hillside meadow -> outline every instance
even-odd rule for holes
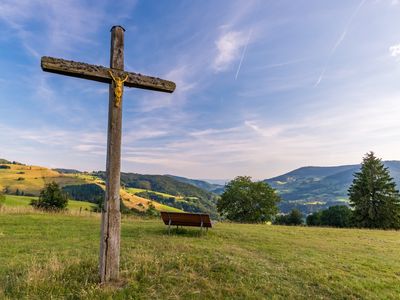
[[[56,171],[47,168],[36,166],[17,165],[11,164],[4,164],[10,168],[8,169],[0,169],[0,190],[7,188],[13,193],[17,190],[22,191],[26,194],[38,195],[45,184],[53,181],[57,182],[60,186],[82,184],[86,183],[85,178],[83,178],[73,175],[62,174]]]
[[[7,196],[14,201],[15,204],[25,206],[30,200],[24,201],[26,200],[39,195],[45,185],[54,181],[62,187],[71,185],[95,184],[104,189],[104,181],[92,175],[83,173],[77,174],[65,174],[48,168],[37,166],[14,164],[1,164],[9,168],[0,168],[0,191],[8,189],[10,193],[23,192],[24,194],[33,195],[32,197],[22,198]],[[121,198],[126,207],[141,211],[145,211],[151,202],[157,210],[181,212],[182,210],[154,201],[134,195],[140,190],[134,190],[133,192],[121,189]],[[80,202],[71,200],[70,205],[80,207]]]
[[[5,195],[5,201],[4,205],[6,210],[10,208],[24,208],[23,212],[24,211],[28,211],[32,210],[30,204],[31,200],[37,200],[38,198],[39,197],[27,196],[26,196]],[[85,210],[89,211],[96,207],[96,205],[92,203],[81,201],[70,200],[69,199],[67,208],[70,210]],[[25,209],[28,208],[28,210]]]
[[[202,299],[399,299],[400,291],[400,232],[390,231],[295,227],[218,223],[205,235],[200,235],[197,228],[181,230],[169,236],[161,220],[123,217],[122,224],[121,257],[121,281],[112,286],[101,287],[98,283],[97,272],[100,219],[99,214],[60,214],[38,213],[33,211],[17,212],[3,208],[0,215],[0,299]]]

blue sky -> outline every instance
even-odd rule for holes
[[[104,84],[41,72],[40,57],[45,55],[107,66],[109,62],[110,28],[117,23],[125,27],[125,70],[174,80],[177,84],[176,92],[171,95],[136,89],[125,89],[123,108],[123,134],[122,171],[156,174],[173,174],[196,178],[232,178],[239,175],[249,175],[259,179],[274,176],[304,165],[330,165],[359,163],[366,152],[372,150],[385,160],[400,159],[400,2],[395,0],[365,0],[217,1],[105,1],[1,0],[0,5],[0,157],[44,166],[74,168],[85,170],[103,170],[105,166],[108,86]]]

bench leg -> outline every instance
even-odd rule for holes
[[[171,222],[171,218],[169,221],[168,228],[168,234],[170,235]]]

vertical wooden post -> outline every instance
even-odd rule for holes
[[[110,83],[109,94],[109,109],[108,130],[107,151],[106,174],[106,190],[104,203],[102,211],[99,272],[100,270],[100,279],[102,283],[118,280],[119,274],[120,250],[120,229],[121,225],[120,202],[120,175],[121,153],[121,138],[122,116],[122,95],[121,98],[121,105],[115,106],[115,82]],[[124,70],[124,29],[118,25],[111,28],[111,44],[110,67],[113,69]]]

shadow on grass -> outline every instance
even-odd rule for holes
[[[171,226],[170,231],[167,226],[166,228],[158,231],[165,236],[175,236],[194,237],[206,237],[208,233],[209,232],[204,229],[196,228],[190,228],[176,227],[172,227]]]

